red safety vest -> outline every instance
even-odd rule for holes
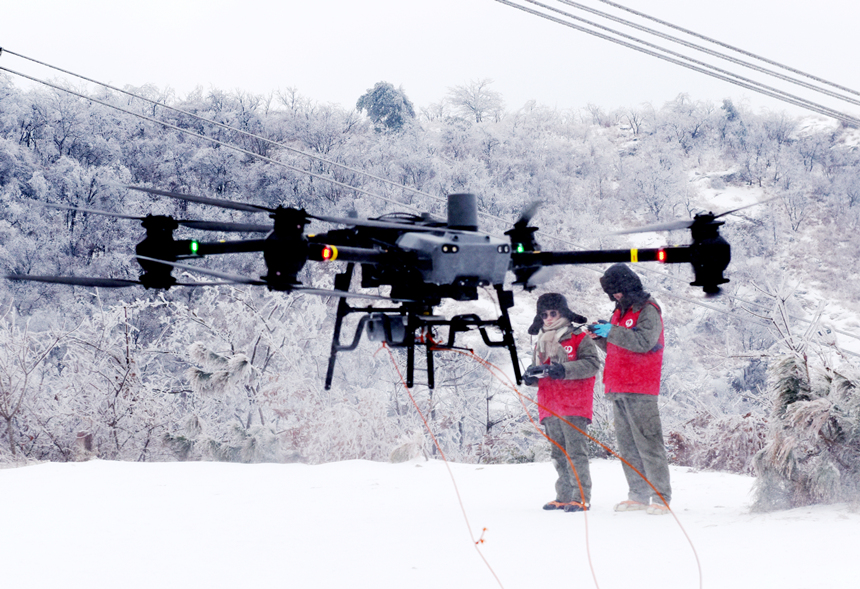
[[[557,379],[544,378],[540,379],[538,388],[539,417],[541,421],[548,416],[552,415],[563,416],[580,416],[591,420],[593,415],[593,393],[596,376],[585,379]],[[567,354],[569,362],[577,359],[577,348],[586,334],[581,332],[559,343]],[[551,360],[547,360],[547,365]]]
[[[653,349],[645,353],[634,352],[608,342],[604,370],[604,377],[605,393],[636,393],[658,395],[660,388],[661,373],[664,343],[664,338],[661,315],[661,331],[658,343]],[[630,329],[635,327],[642,309],[636,312],[629,310],[621,318],[620,309],[616,309],[610,321],[612,325]],[[648,301],[659,311],[659,307],[655,303]]]

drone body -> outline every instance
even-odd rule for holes
[[[697,215],[693,221],[643,228],[637,231],[690,228],[694,239],[692,245],[650,249],[606,250],[566,252],[541,251],[535,239],[536,227],[528,226],[537,206],[531,206],[502,238],[478,230],[477,198],[471,194],[449,194],[447,221],[424,215],[389,215],[374,219],[315,216],[302,209],[265,207],[129,185],[130,189],[224,208],[268,213],[272,224],[244,224],[172,219],[166,216],[122,217],[140,220],[147,236],[136,246],[136,257],[143,271],[138,281],[98,278],[10,275],[10,279],[108,287],[142,286],[157,289],[206,284],[245,284],[265,286],[273,291],[294,292],[340,297],[325,384],[327,390],[332,384],[337,353],[356,349],[364,331],[370,340],[407,350],[406,385],[414,386],[415,346],[424,347],[429,387],[434,387],[433,353],[457,349],[456,336],[463,331],[477,330],[488,347],[505,347],[509,351],[516,380],[522,382],[513,331],[508,311],[514,305],[513,292],[504,288],[508,272],[514,273],[514,283],[529,291],[534,288],[543,268],[558,265],[657,261],[667,263],[691,263],[696,278],[693,283],[709,294],[717,293],[730,259],[730,246],[719,234],[718,214]],[[184,262],[216,254],[262,252],[268,272],[257,279],[195,267]],[[459,301],[476,300],[482,287],[495,289],[500,311],[498,318],[484,319],[473,313],[446,318],[433,313],[444,298]],[[308,262],[328,263],[335,261],[347,262],[346,269],[335,277],[334,291],[302,285],[299,275]],[[173,233],[180,225],[200,230],[267,233],[264,238],[213,242],[174,239]],[[221,279],[214,283],[179,283],[171,274],[176,267]],[[350,290],[356,264],[361,266],[361,288],[391,287],[388,295],[360,293]],[[350,343],[340,343],[344,319],[354,313],[362,314]],[[304,229],[314,220],[347,226],[321,233],[307,234]],[[350,306],[349,297],[373,301],[366,306]],[[500,330],[502,339],[493,339],[487,329]],[[439,328],[447,328],[447,338],[437,335]],[[98,214],[114,214],[101,211],[75,209]],[[65,210],[74,207],[47,205]]]

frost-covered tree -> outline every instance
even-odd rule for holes
[[[13,458],[18,454],[21,442],[19,438],[23,435],[32,441],[36,432],[30,431],[28,426],[31,421],[26,415],[33,404],[32,398],[52,380],[53,372],[52,368],[46,360],[65,335],[55,331],[37,332],[31,331],[28,321],[19,319],[11,307],[8,307],[0,318],[0,416],[5,433],[4,441]]]
[[[726,293],[770,305],[747,286],[787,272],[803,285],[805,305],[827,293],[846,323],[856,311],[855,268],[845,262],[860,247],[857,130],[812,119],[795,120],[778,113],[755,113],[743,104],[726,101],[721,109],[681,96],[661,107],[607,112],[596,106],[564,111],[531,102],[509,114],[483,79],[445,97],[402,133],[379,133],[354,110],[310,101],[291,88],[272,97],[201,89],[180,98],[147,86],[130,90],[178,106],[213,122],[197,119],[136,99],[99,90],[99,100],[247,150],[245,154],[52,90],[18,90],[0,74],[0,262],[3,272],[137,278],[140,269],[128,255],[144,233],[134,221],[71,211],[46,210],[37,203],[59,203],[131,214],[259,222],[261,217],[123,190],[121,184],[140,184],[264,205],[302,207],[312,213],[344,214],[352,208],[366,218],[407,208],[445,218],[443,194],[464,191],[478,193],[482,228],[501,235],[532,201],[543,202],[534,219],[543,249],[643,247],[649,236],[617,237],[610,232],[639,224],[690,216],[703,209],[724,210],[772,195],[782,198],[732,216],[722,230],[734,249]],[[0,281],[0,290],[32,325],[81,325],[75,336],[49,355],[42,374],[51,387],[31,388],[12,423],[19,455],[48,460],[72,460],[79,433],[97,456],[147,460],[164,458],[321,461],[361,457],[385,460],[394,445],[412,444],[426,434],[387,357],[365,341],[355,353],[339,355],[332,392],[321,390],[333,313],[332,301],[234,289],[111,290]],[[692,465],[746,470],[767,412],[763,367],[780,337],[753,321],[742,321],[677,300],[665,300],[667,349],[664,382],[667,431],[679,434]],[[463,461],[536,458],[522,413],[484,373],[469,371],[469,360],[440,358],[435,392],[416,386],[416,405],[427,412],[445,450]],[[589,317],[608,317],[609,309],[592,267],[561,268],[545,287],[569,294]],[[688,267],[642,267],[654,275],[649,290],[687,296]],[[260,255],[210,257],[219,269],[256,277],[265,272]],[[331,287],[331,266],[309,264],[299,278],[307,285]],[[251,368],[235,381],[220,374],[215,358],[238,361],[244,354]],[[191,366],[227,385],[220,389],[195,388],[187,372]],[[361,171],[422,191],[417,193],[378,183]],[[517,293],[517,307],[534,305],[528,293]],[[460,302],[439,311],[449,316],[464,311]],[[203,237],[181,227],[176,239]],[[736,312],[740,304],[727,297],[719,303]],[[613,438],[601,420],[600,439]],[[265,162],[248,154],[269,154]],[[171,436],[186,442],[163,444]]]
[[[378,130],[399,131],[415,119],[415,113],[413,105],[406,95],[402,88],[395,88],[392,84],[383,81],[377,83],[356,101],[356,108],[361,111],[365,111]]]
[[[827,332],[815,322],[801,335],[794,335],[789,331],[784,294],[777,299],[774,326],[779,330],[787,352],[771,364],[769,371],[769,392],[773,404],[766,446],[754,457],[757,475],[754,510],[764,511],[843,501],[860,502],[860,391],[856,369],[846,362],[844,369],[835,370],[825,354],[814,355],[820,337]]]
[[[467,84],[453,87],[449,89],[447,99],[450,104],[463,115],[474,119],[476,123],[480,123],[489,118],[496,121],[500,120],[503,114],[504,104],[501,94],[489,88],[493,80],[485,78],[483,79],[473,80]]]
[[[819,503],[854,502],[860,501],[860,397],[857,378],[830,370],[810,381],[809,367],[793,355],[787,355],[774,364],[770,372],[770,391],[774,404],[767,444],[756,457],[757,482],[754,509],[762,511],[791,508]]]

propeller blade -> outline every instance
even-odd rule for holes
[[[142,187],[126,185],[125,188],[172,198],[232,209],[250,212],[275,212],[275,209],[256,205],[252,205],[225,200]],[[439,228],[431,228],[418,225],[404,224],[345,217],[339,217],[308,215],[308,218],[337,224],[416,231],[439,231]],[[255,231],[263,231],[262,226],[256,226]]]
[[[240,232],[271,232],[273,228],[271,225],[253,224],[247,224],[227,222],[199,221],[195,220],[176,220],[177,224],[195,229],[209,231]],[[39,205],[51,208],[76,211],[133,220],[144,221],[147,217],[128,215],[107,211],[77,207],[66,205],[33,201]]]
[[[644,232],[661,231],[666,231],[682,229],[686,229],[692,227],[697,219],[692,220],[683,220],[651,225],[633,229],[611,233],[611,235],[618,235]],[[760,201],[716,214],[700,215],[703,217],[711,216],[710,222],[726,215],[732,214],[741,210],[770,202],[779,198],[778,196]]]
[[[438,227],[429,227],[405,223],[399,223],[347,217],[337,217],[313,215],[309,214],[309,218],[330,223],[354,226],[372,227],[408,231],[414,231],[437,232],[445,229]]]
[[[777,196],[773,197],[747,205],[743,206],[727,211],[715,215],[715,219],[723,216],[731,214],[744,209],[756,206],[770,202],[781,198]]]
[[[546,266],[540,268],[529,277],[527,281],[527,287],[536,286],[544,283],[550,280],[555,274],[555,267]]]
[[[202,221],[188,221],[178,220],[177,223],[189,228],[207,231],[242,232],[258,232],[267,233],[273,230],[273,225],[255,224],[249,224],[226,222]]]
[[[691,220],[682,220],[656,224],[649,225],[633,229],[609,233],[611,235],[619,235],[645,232],[664,231],[676,230],[689,228],[694,224],[694,220],[690,219]]]
[[[144,217],[121,214],[112,212],[93,209],[89,209],[59,204],[49,203],[45,203],[37,201],[31,201],[37,204],[46,207],[65,210],[69,210],[115,217],[126,219],[130,219],[142,221]]]
[[[190,265],[142,256],[133,256],[138,259],[142,260],[161,263],[178,268],[230,281],[234,283],[257,285],[267,285],[265,281],[213,270],[197,267]]]
[[[231,285],[236,283],[234,282],[220,281],[218,282],[177,282],[174,286],[192,287],[205,286],[210,286]]]
[[[521,224],[527,225],[531,220],[538,210],[543,201],[537,200],[529,204],[522,212],[519,218],[515,224]]]
[[[118,288],[141,285],[141,283],[136,280],[114,279],[86,277],[60,276],[45,276],[29,275],[11,274],[4,277],[10,280],[23,281],[31,281],[72,285],[81,286],[88,286],[108,288]]]
[[[123,186],[129,189],[172,198],[216,206],[224,208],[239,210],[250,212],[274,212],[274,210],[266,207],[241,203],[225,200],[186,194],[143,187],[128,185]]]
[[[144,256],[134,256],[139,259],[166,264],[177,268],[199,273],[231,281],[233,283],[256,285],[267,285],[267,281],[196,267],[190,265],[173,262],[151,258]],[[289,290],[306,294],[310,294],[326,296],[333,296],[345,298],[357,298],[373,300],[382,300],[389,301],[394,300],[389,297],[336,290],[319,289],[297,286]]]
[[[373,300],[379,300],[390,301],[394,300],[398,301],[413,302],[407,299],[394,299],[384,296],[349,292],[347,291],[320,289],[304,287],[299,286],[292,289],[293,291],[306,294],[311,294],[323,296],[333,296],[343,298],[355,298]]]

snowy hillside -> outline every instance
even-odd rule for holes
[[[599,588],[725,588],[834,589],[857,587],[856,550],[860,542],[860,513],[842,504],[759,514],[749,514],[751,477],[672,468],[677,519],[611,511],[626,489],[620,465],[616,461],[593,460],[594,509],[586,515],[541,511],[541,504],[551,498],[555,472],[549,463],[506,465],[450,464],[423,460],[397,464],[351,461],[312,466],[295,464],[155,463],[90,462],[41,465],[0,470],[0,494],[6,506],[0,543],[3,587],[86,589],[114,588],[145,589],[255,587],[414,589],[449,587],[528,589],[540,586],[594,588],[588,560],[590,554]],[[701,584],[696,557],[701,561]]]

